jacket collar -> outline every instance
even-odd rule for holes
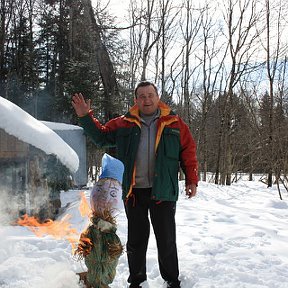
[[[129,111],[126,113],[125,118],[125,119],[129,120],[126,118],[133,118],[139,121],[140,121],[139,109],[136,103],[135,105],[131,107]],[[160,110],[160,118],[164,116],[173,115],[174,113],[172,112],[170,107],[163,102],[161,101],[159,101],[158,107]]]

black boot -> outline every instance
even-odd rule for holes
[[[177,281],[173,281],[172,283],[172,281],[168,281],[166,282],[167,284],[167,288],[181,288],[180,283],[180,282],[178,279]]]
[[[129,286],[129,288],[141,288],[142,286],[138,283],[131,283]]]

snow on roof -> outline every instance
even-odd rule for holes
[[[16,105],[4,98],[0,96],[0,128],[4,129],[8,134],[12,135],[21,140],[32,145],[48,154],[53,154],[72,172],[77,172],[79,165],[79,158],[75,151],[59,136],[44,124],[39,121]]]
[[[53,130],[55,131],[55,130],[59,131],[60,129],[60,131],[67,130],[83,130],[83,128],[82,127],[70,124],[62,123],[44,121],[40,121],[43,123],[48,127]]]

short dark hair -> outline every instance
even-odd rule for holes
[[[137,97],[137,92],[138,88],[143,87],[149,86],[151,85],[154,89],[157,95],[158,95],[158,90],[155,84],[149,81],[141,81],[136,87],[134,92],[135,96],[136,99]]]

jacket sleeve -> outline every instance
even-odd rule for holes
[[[85,132],[93,142],[95,144],[100,147],[111,147],[115,146],[116,130],[117,126],[116,123],[116,119],[113,119],[108,122],[104,125],[101,124],[97,119],[93,117],[93,114],[92,109],[86,116],[80,117],[79,118],[79,122],[80,124],[83,128]]]
[[[198,163],[196,153],[196,144],[188,127],[180,117],[179,116],[180,132],[180,141],[181,145],[180,160],[180,164],[183,171],[185,175],[185,179],[186,185],[193,184],[198,185]]]

